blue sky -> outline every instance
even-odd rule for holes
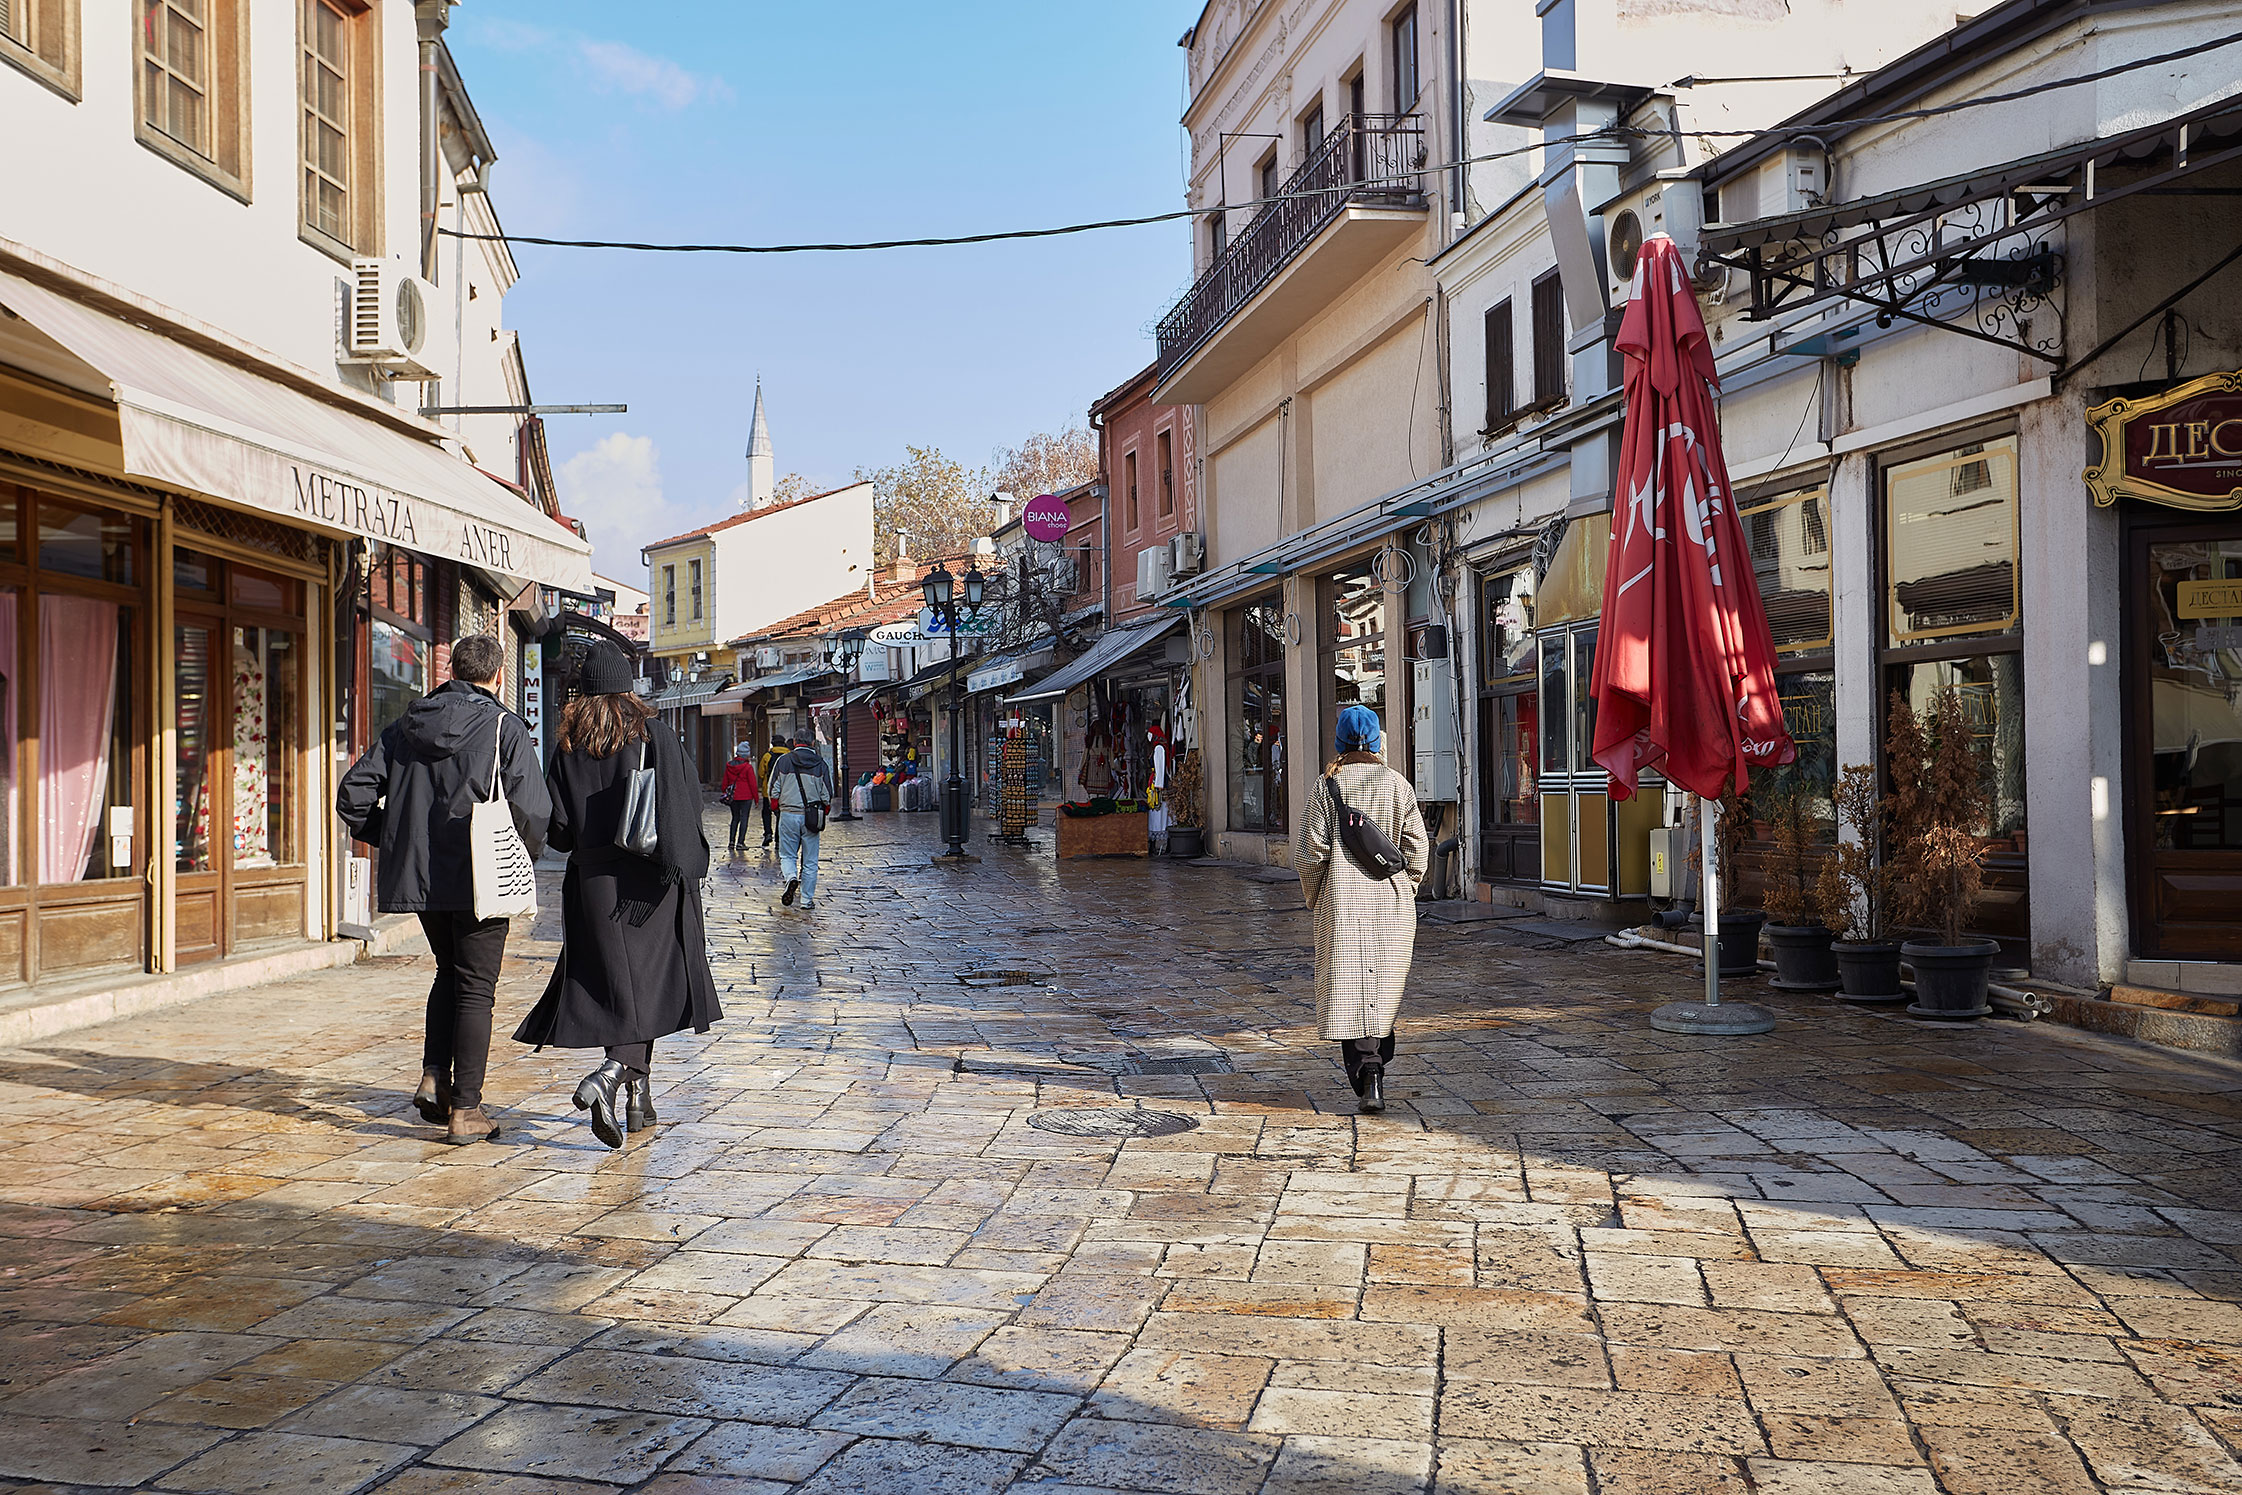
[[[563,237],[764,243],[942,235],[1162,212],[1182,204],[1180,35],[1198,14],[1199,0],[1134,0],[1119,6],[1000,3],[814,5],[676,0],[622,7],[567,0],[478,0],[455,11],[450,44],[499,152],[492,197],[509,231]],[[762,373],[779,469],[835,483],[926,443],[974,464],[1033,430],[1062,427],[1151,359],[1148,324],[1190,278],[1188,229],[1176,223],[1024,244],[800,256],[678,256],[518,247],[523,278],[507,299],[507,321],[522,331],[535,397],[543,402],[628,402],[626,417],[556,417],[548,424],[565,505],[589,524],[602,571],[638,576],[637,545],[731,511],[741,484],[755,376]]]

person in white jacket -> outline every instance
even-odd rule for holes
[[[781,902],[793,907],[799,894],[801,908],[813,910],[818,877],[819,833],[807,828],[813,806],[820,824],[830,808],[834,793],[831,771],[811,743],[798,741],[793,750],[773,762],[765,788],[778,805],[780,870],[787,883]]]

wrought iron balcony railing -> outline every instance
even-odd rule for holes
[[[1351,204],[1420,209],[1427,202],[1420,186],[1425,136],[1422,116],[1345,115],[1246,226],[1157,326],[1158,368],[1164,377],[1207,340]]]

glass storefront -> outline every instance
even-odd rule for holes
[[[1386,601],[1384,585],[1375,566],[1367,562],[1332,573],[1327,579],[1329,607],[1323,653],[1324,671],[1331,697],[1333,714],[1348,705],[1363,704],[1385,719],[1387,692],[1386,641]]]
[[[1889,702],[1895,694],[1924,718],[1941,689],[1957,690],[1985,764],[1989,809],[1985,822],[1974,829],[1985,845],[1985,895],[1973,920],[1972,933],[2001,940],[2009,954],[2022,955],[2030,939],[2022,600],[2018,580],[2017,440],[2012,436],[1975,442],[1884,468],[1882,544],[1884,624],[1882,685],[1876,708],[1879,753],[1889,728]]]
[[[1285,834],[1288,824],[1284,667],[1285,641],[1283,609],[1276,600],[1247,605],[1229,614],[1228,668],[1230,741],[1229,826],[1232,830]]]
[[[1478,719],[1479,877],[1492,883],[1540,880],[1540,799],[1538,788],[1539,698],[1536,675],[1536,648],[1531,629],[1532,571],[1521,567],[1480,577],[1478,656],[1479,698]]]

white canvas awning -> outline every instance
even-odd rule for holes
[[[90,307],[0,271],[0,303],[106,380],[118,407],[125,473],[232,504],[266,511],[284,522],[398,545],[510,578],[583,594],[595,589],[588,544],[498,481],[431,441]]]

